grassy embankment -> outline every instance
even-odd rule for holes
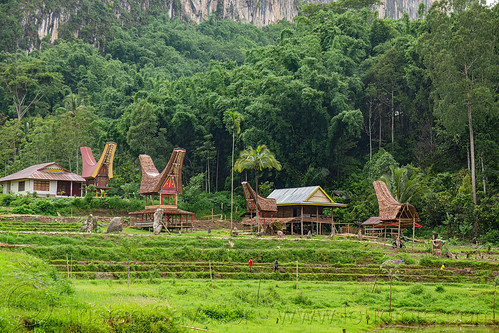
[[[146,301],[139,302],[130,297],[127,302],[116,304],[110,303],[112,297],[109,292],[103,293],[96,292],[89,298],[71,282],[43,261],[30,255],[2,250],[0,254],[0,293],[2,301],[0,303],[0,332],[23,332],[27,331],[46,332],[153,332],[168,331],[175,332],[181,329],[175,321],[173,311],[162,302],[153,298]],[[108,299],[102,303],[98,303],[98,299]],[[109,311],[108,307],[112,307],[114,311]]]

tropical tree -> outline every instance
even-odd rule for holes
[[[30,108],[34,108],[40,100],[50,94],[57,93],[60,89],[62,82],[62,77],[60,73],[47,71],[47,63],[39,59],[30,59],[17,59],[11,62],[0,63],[0,84],[11,96],[17,115],[19,122]]]
[[[390,168],[391,174],[380,177],[381,181],[385,182],[390,192],[397,201],[401,203],[409,203],[420,195],[426,191],[426,186],[423,185],[421,174],[413,168],[410,169],[406,167],[397,167],[391,166]]]
[[[497,110],[494,99],[498,94],[497,75],[497,36],[499,32],[499,24],[493,10],[478,2],[472,1],[450,1],[441,2],[430,11],[427,17],[429,31],[421,37],[423,58],[433,82],[434,90],[433,95],[435,102],[434,110],[438,119],[452,136],[458,138],[468,129],[471,177],[474,205],[477,205],[475,166],[475,133],[477,122],[483,121],[492,113]],[[475,233],[479,227],[476,221],[475,226]]]
[[[70,134],[73,138],[73,152],[75,153],[76,173],[79,174],[79,151],[81,144],[80,136],[87,133],[82,133],[82,126],[84,126],[86,121],[88,128],[88,122],[92,121],[88,117],[84,117],[87,115],[83,115],[84,111],[88,111],[85,107],[83,99],[78,95],[73,93],[69,93],[63,100],[63,106],[58,108],[56,111],[63,114],[63,124],[72,129]]]
[[[239,159],[235,162],[234,169],[241,173],[245,170],[250,169],[254,170],[255,172],[256,188],[255,186],[256,196],[255,202],[256,208],[256,216],[259,233],[260,231],[259,215],[258,206],[258,172],[266,168],[271,169],[281,170],[282,168],[281,164],[275,157],[274,153],[271,152],[266,145],[259,145],[255,150],[250,146],[247,150],[243,150],[240,154]]]
[[[145,100],[141,100],[132,111],[130,117],[130,125],[128,130],[126,139],[132,153],[137,154],[144,153],[149,154],[153,151],[152,143],[157,135],[158,120],[153,108],[153,105]]]
[[[235,133],[240,134],[241,130],[240,124],[245,119],[239,112],[235,111],[228,111],[224,114],[226,115],[225,119],[228,127],[232,133],[232,148],[231,171],[231,214],[230,212],[231,229],[232,231],[233,211],[233,197],[234,187],[233,182],[234,160],[235,138]]]

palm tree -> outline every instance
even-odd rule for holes
[[[67,120],[75,126],[75,130],[73,133],[74,142],[72,143],[77,147],[73,147],[75,152],[76,173],[79,173],[79,151],[80,143],[77,137],[80,131],[80,125],[79,127],[77,116],[79,116],[80,112],[85,108],[83,99],[77,94],[69,93],[63,100],[64,106],[60,107],[56,110],[58,113],[65,114],[69,119]]]
[[[255,150],[251,146],[246,150],[242,151],[238,160],[235,162],[234,169],[241,173],[243,171],[249,169],[255,170],[256,188],[255,192],[256,192],[255,202],[256,210],[256,215],[258,228],[258,232],[260,232],[259,216],[258,207],[258,171],[261,171],[265,168],[281,170],[282,168],[281,163],[276,159],[274,154],[268,149],[266,145],[259,145]]]
[[[380,180],[386,183],[388,189],[395,199],[400,203],[409,203],[421,194],[427,191],[427,189],[422,182],[422,178],[420,173],[416,172],[416,170],[410,170],[406,167],[396,167],[390,166],[391,174],[380,177]]]
[[[235,140],[235,133],[240,134],[241,129],[240,125],[244,118],[239,112],[235,111],[227,111],[226,113],[228,126],[232,132],[232,151],[231,174],[231,214],[230,212],[231,229],[232,231],[233,211],[233,193],[234,189],[233,182],[234,160]]]

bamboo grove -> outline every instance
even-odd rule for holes
[[[499,6],[489,7],[474,1],[436,2],[431,9],[420,6],[418,19],[380,19],[377,12],[346,2],[344,6],[306,5],[294,22],[283,22],[262,28],[213,17],[198,25],[160,15],[150,16],[140,24],[122,26],[112,23],[102,30],[98,46],[85,38],[76,39],[67,33],[53,44],[44,41],[34,51],[16,50],[16,25],[2,32],[0,60],[0,166],[2,176],[36,163],[56,161],[76,173],[81,172],[79,146],[102,147],[105,141],[114,141],[119,145],[111,194],[127,197],[137,196],[140,179],[139,154],[149,154],[160,168],[174,147],[185,147],[184,177],[187,185],[184,203],[199,201],[201,196],[230,197],[233,141],[236,156],[249,146],[267,145],[282,165],[282,171],[263,171],[260,175],[262,196],[274,187],[320,185],[329,191],[341,190],[340,200],[350,204],[337,218],[347,221],[362,221],[378,212],[371,181],[381,176],[418,208],[426,230],[457,237],[499,242],[497,227],[498,206],[499,120]],[[235,194],[241,196],[240,181],[255,177],[249,172],[234,173]],[[1,7],[2,17],[11,17],[11,1]],[[236,134],[230,114],[241,115]],[[221,206],[210,199],[202,209]]]

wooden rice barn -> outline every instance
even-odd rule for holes
[[[396,235],[397,238],[400,238],[402,229],[411,228],[413,229],[413,238],[414,240],[415,228],[422,226],[416,222],[420,222],[421,220],[414,206],[408,203],[403,204],[394,199],[384,182],[380,181],[374,181],[373,184],[377,197],[379,208],[379,217],[372,217],[365,221],[362,225],[365,229],[366,234],[376,234],[380,236],[379,229],[384,235],[385,240],[389,229],[389,236]]]
[[[96,192],[96,196],[98,196],[101,189],[103,191],[103,195],[105,198],[105,192],[109,187],[109,180],[113,178],[113,162],[117,144],[109,141],[105,146],[100,158],[97,163],[94,157],[91,148],[87,147],[80,147],[82,158],[82,176],[86,181],[86,185],[94,185],[98,191]]]
[[[275,199],[270,199],[262,197],[256,193],[248,182],[242,182],[242,185],[246,202],[246,207],[249,214],[249,218],[243,220],[243,225],[251,226],[249,228],[257,227],[256,215],[257,213],[257,204],[258,206],[258,214],[260,225],[264,228],[275,221],[275,217],[277,213],[277,207]]]
[[[142,179],[139,192],[145,196],[145,210],[128,213],[134,218],[134,227],[143,228],[152,228],[153,224],[153,217],[156,209],[161,208],[164,210],[164,216],[168,229],[185,229],[192,228],[194,213],[181,210],[177,208],[177,201],[178,194],[183,192],[182,181],[182,168],[186,150],[179,148],[173,149],[173,151],[169,161],[161,173],[158,172],[150,156],[146,155],[140,155],[139,158],[142,169]],[[154,204],[155,197],[159,197],[159,205]],[[151,200],[153,205],[147,205],[147,200],[148,196]]]

